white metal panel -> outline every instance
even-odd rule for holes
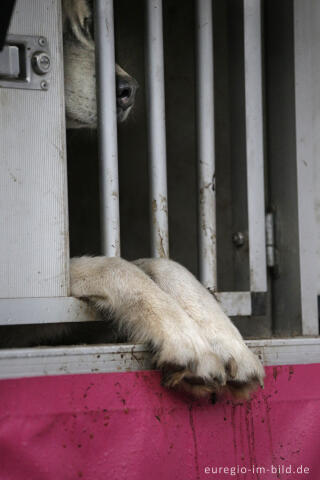
[[[320,45],[320,2],[317,0],[309,0],[312,6],[312,15],[310,28],[312,37],[311,53],[312,57],[312,62],[311,66],[312,70],[312,112],[313,156],[313,187],[316,228],[315,236],[316,242],[316,272],[317,276],[316,280],[317,290],[317,294],[320,295],[320,61],[319,57]]]
[[[75,374],[83,373],[122,372],[143,370],[152,368],[151,355],[145,345],[119,344],[115,345],[68,347],[41,348],[10,350],[0,350],[0,378],[32,377],[46,375]],[[272,365],[311,364],[320,362],[320,338],[295,338],[288,339],[252,340],[246,342],[249,348],[260,357],[265,366]]]
[[[97,320],[102,319],[96,311],[85,302],[72,297],[49,297],[45,298],[18,298],[0,299],[0,325],[61,323],[59,322],[75,322]],[[234,316],[239,315],[248,316],[252,314],[251,296],[250,292],[216,292],[215,295],[225,313],[229,316]]]
[[[0,299],[0,325],[31,324],[57,323],[64,322],[77,322],[98,319],[97,313],[86,303],[72,297],[51,297],[47,298],[24,298]]]
[[[294,5],[294,49],[296,128],[296,151],[297,173],[299,238],[300,278],[300,287],[302,318],[302,333],[306,335],[318,334],[319,330],[316,275],[317,267],[316,244],[316,225],[314,211],[313,172],[313,161],[319,161],[319,159],[313,159],[314,132],[313,128],[312,77],[312,65],[314,60],[319,63],[318,52],[316,58],[312,59],[312,47],[313,43],[311,26],[314,12],[314,3],[295,0]]]
[[[252,309],[251,292],[215,292],[214,296],[215,296],[220,303],[223,310],[229,316],[250,316],[252,313]]]
[[[260,340],[250,340],[246,342],[249,347],[262,361],[264,366],[273,365],[307,364],[320,363],[320,338],[296,338],[284,338]]]
[[[0,378],[35,377],[33,376],[87,373],[92,373],[128,371],[134,371],[148,369],[152,369],[151,356],[144,345],[120,345],[89,346],[75,347],[34,348],[13,350],[4,350],[0,351]]]
[[[0,297],[32,297],[67,296],[69,276],[66,169],[63,82],[61,8],[60,1],[44,0],[17,0],[10,28],[10,34],[41,35],[47,38],[52,57],[52,68],[48,92],[0,88],[0,209]]]
[[[261,31],[261,0],[244,0],[244,54],[245,76],[245,96],[246,132],[247,179],[248,215],[249,243],[250,281],[250,291],[265,292],[267,288],[266,259],[265,220],[264,173],[263,134],[262,89]]]

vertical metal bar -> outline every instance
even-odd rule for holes
[[[212,0],[197,0],[196,5],[197,63],[197,125],[198,147],[198,185],[199,207],[199,271],[200,281],[208,288],[215,290],[217,281],[216,264],[216,225],[215,202],[215,159],[214,136],[214,100],[213,55],[212,8]]]
[[[245,97],[246,127],[247,186],[249,243],[250,291],[263,292],[267,290],[266,255],[265,224],[264,170],[263,135],[262,90],[261,31],[261,0],[244,0],[244,31]]]
[[[315,242],[316,228],[314,205],[313,180],[313,162],[318,160],[314,158],[313,148],[318,134],[317,130],[313,128],[313,101],[312,94],[313,68],[314,64],[319,65],[318,52],[313,43],[312,30],[311,30],[316,3],[310,2],[305,2],[294,0],[294,47],[295,110],[297,182],[298,213],[299,235],[300,286],[302,322],[302,334],[307,335],[319,335],[317,300],[316,269],[317,265],[316,246]]]
[[[146,58],[147,60],[147,76],[146,80],[147,90],[147,100],[149,119],[148,125],[149,147],[150,183],[151,207],[151,249],[153,257],[167,257],[169,253],[168,226],[167,185],[166,146],[165,119],[164,65],[163,40],[162,0],[146,0],[147,34],[146,42],[147,46]]]
[[[120,256],[120,226],[119,203],[118,162],[117,133],[116,106],[115,63],[113,8],[113,0],[95,0],[95,26],[96,48],[97,92],[97,105],[99,136],[99,140],[101,196],[101,210],[102,244],[103,253],[108,256]]]

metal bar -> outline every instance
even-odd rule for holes
[[[314,205],[316,222],[315,229],[316,227],[315,241],[317,246],[316,251],[316,264],[319,268],[316,268],[316,280],[318,299],[320,301],[320,162],[315,160],[319,158],[320,146],[320,76],[319,59],[318,55],[320,43],[320,31],[318,27],[320,23],[320,2],[317,0],[312,0],[312,9],[313,7],[311,24],[312,40],[312,55],[314,67],[312,77],[312,92],[313,122],[313,143],[314,159],[313,163],[314,173],[313,177],[314,187]],[[319,312],[320,314],[320,303],[319,304]]]
[[[120,344],[116,345],[40,348],[28,349],[12,349],[0,350],[0,378],[8,378],[31,377],[47,375],[74,374],[82,373],[125,372],[152,369],[152,361],[150,353],[145,345]],[[320,338],[295,338],[291,339],[246,340],[247,346],[260,357],[265,366],[274,365],[306,364],[319,363],[320,353]]]
[[[261,31],[261,0],[244,0],[244,37],[245,93],[246,131],[247,182],[249,246],[250,280],[250,291],[265,292],[267,288],[266,255],[265,224],[264,170],[263,135],[262,90]]]
[[[95,21],[97,88],[97,103],[99,139],[101,198],[102,249],[106,256],[120,256],[120,225],[119,202],[118,161],[117,132],[116,107],[115,61],[113,10],[113,0],[95,0]]]
[[[316,253],[316,227],[314,205],[313,178],[314,173],[313,162],[319,160],[314,157],[314,146],[318,132],[313,125],[313,109],[312,86],[314,64],[319,65],[318,52],[317,47],[314,47],[311,31],[311,27],[315,10],[313,2],[304,2],[294,0],[294,53],[295,107],[296,149],[298,214],[299,232],[300,291],[301,299],[302,327],[302,333],[306,335],[314,335],[319,333],[317,297],[316,269],[318,265]]]
[[[216,225],[215,202],[215,160],[214,137],[214,101],[213,56],[212,7],[212,0],[197,0],[196,7],[197,62],[197,123],[198,145],[198,174],[199,220],[199,271],[200,281],[208,288],[215,290],[217,285],[216,260]]]
[[[97,311],[92,308],[85,302],[72,297],[39,297],[37,298],[6,298],[0,299],[0,310],[1,314],[0,321],[0,325],[44,324],[49,323],[76,322],[102,320]],[[251,315],[251,296],[250,292],[217,292],[215,295],[221,306],[228,316],[244,315],[248,316]]]
[[[100,346],[61,347],[47,348],[38,348],[0,350],[0,378],[8,378],[31,377],[47,375],[75,374],[80,373],[125,372],[152,369],[151,355],[148,351],[146,345],[120,345],[114,346],[110,345]]]
[[[256,340],[246,341],[247,346],[260,358],[264,366],[273,365],[308,364],[319,363],[320,355],[320,338],[277,338],[279,339]]]
[[[72,297],[46,297],[44,298],[22,298],[0,299],[0,310],[1,314],[0,321],[0,325],[44,324],[49,323],[76,322],[98,320],[97,312],[90,308],[88,304]]]
[[[147,67],[146,83],[147,89],[147,101],[149,118],[148,127],[149,153],[150,177],[151,213],[151,251],[153,257],[168,257],[169,253],[168,224],[167,185],[166,148],[165,117],[164,65],[163,40],[162,0],[146,0],[147,32],[147,37],[146,41],[147,47],[146,55]]]

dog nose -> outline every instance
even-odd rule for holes
[[[133,78],[129,77],[117,77],[116,94],[117,92],[117,105],[123,109],[126,109],[133,105],[137,88],[138,88],[138,84]]]

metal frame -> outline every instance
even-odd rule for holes
[[[285,0],[281,2],[271,0],[266,3],[266,34],[269,39],[266,63],[266,86],[269,92],[268,99],[268,129],[269,184],[270,202],[274,210],[275,273],[272,284],[273,312],[273,325],[275,335],[319,334],[318,322],[316,270],[319,264],[316,252],[316,231],[313,187],[314,163],[318,160],[314,150],[319,130],[315,123],[312,92],[319,89],[319,78],[315,74],[318,64],[318,52],[313,45],[319,41],[318,28],[312,29],[313,22],[318,23],[319,10],[314,9],[316,4],[313,0],[306,2]]]
[[[267,292],[267,285],[265,222],[264,166],[263,139],[262,81],[261,38],[261,0],[244,0],[244,51],[246,150],[249,239],[250,292]],[[199,260],[200,280],[210,290],[215,291],[217,282],[216,251],[215,176],[214,117],[213,49],[212,14],[212,0],[197,0],[196,6],[197,56],[198,63],[197,68],[198,151],[199,203]]]
[[[95,311],[85,302],[72,297],[48,297],[44,298],[20,298],[0,299],[1,312],[0,325],[12,325],[35,324],[70,322],[82,322],[96,320],[103,320],[96,311]],[[251,315],[252,309],[252,300],[250,292],[217,292],[215,295],[221,306],[228,316],[242,315],[246,316]]]
[[[253,310],[252,292],[266,292],[266,265],[264,209],[262,97],[261,76],[261,0],[244,0],[245,105],[246,117],[246,138],[251,288],[249,292],[217,292],[216,296],[228,315],[250,315]],[[311,131],[309,85],[304,73],[310,69],[310,56],[305,53],[311,42],[307,28],[311,13],[310,7],[296,0],[294,4],[295,74],[296,137],[300,258],[303,333],[318,334],[313,283],[308,270],[314,272],[314,246],[311,240],[313,229],[310,200],[305,193],[311,189],[312,175],[308,162],[312,158],[310,143],[305,141]],[[214,151],[212,12],[211,0],[197,0],[198,84],[198,127],[200,247],[200,265],[201,279],[206,286],[214,290],[216,286]],[[105,229],[103,238],[105,253],[112,256],[120,254],[119,208],[115,88],[113,14],[113,0],[96,0],[96,23],[98,70],[98,93],[100,136],[100,148],[102,163],[102,216]],[[168,225],[166,167],[164,77],[162,18],[162,0],[147,0],[147,40],[148,99],[150,110],[149,148],[150,147],[153,249],[154,256],[168,256]],[[0,378],[7,378],[53,374],[128,371],[152,368],[150,354],[144,345],[107,345],[88,347],[43,348],[0,350]],[[0,299],[4,314],[0,324],[49,323],[60,321],[86,321],[92,318],[89,307],[75,299],[66,297],[68,285],[67,269],[65,265],[61,297],[15,298]],[[294,338],[247,341],[248,346],[261,357],[265,365],[273,365],[320,362],[320,338]],[[65,210],[62,216],[66,222]]]
[[[311,22],[313,13],[312,2],[303,2],[294,0],[294,60],[296,125],[296,153],[298,204],[299,242],[300,284],[302,327],[303,335],[319,335],[319,324],[317,298],[316,268],[317,264],[316,247],[316,231],[314,210],[313,177],[314,173],[313,166],[314,157],[313,148],[314,144],[313,139],[312,76],[312,40]]]
[[[98,319],[97,313],[85,302],[72,297],[47,297],[45,298],[24,298],[2,299],[0,301],[1,312],[0,325],[12,325],[35,324],[89,321]]]
[[[69,262],[67,180],[65,143],[65,110],[63,92],[61,2],[34,1],[31,8],[25,0],[18,0],[10,27],[9,43],[24,44],[27,56],[39,50],[49,53],[50,46],[52,68],[50,74],[50,87],[48,91],[0,89],[0,99],[4,107],[0,117],[1,135],[5,136],[5,141],[1,143],[1,156],[4,160],[0,167],[0,195],[2,227],[0,241],[1,272],[0,281],[0,325],[45,323],[92,320],[96,316],[84,302],[69,297]],[[22,31],[29,35],[15,35]],[[32,15],[25,15],[26,8]],[[42,79],[49,80],[45,74]]]
[[[297,195],[296,156],[294,78],[294,49],[293,2],[289,0],[268,0],[265,4],[265,34],[268,39],[265,61],[266,65],[265,74],[265,84],[268,91],[267,104],[268,111],[267,122],[269,194],[269,205],[273,208],[274,218],[275,263],[271,287],[272,303],[272,320],[274,334],[278,336],[298,335],[302,333],[300,312],[301,311],[299,255],[299,240],[297,206]]]
[[[313,191],[314,195],[314,207],[316,222],[316,233],[315,237],[316,247],[316,260],[315,265],[320,265],[320,190],[319,186],[320,180],[320,162],[318,160],[320,156],[320,80],[320,70],[318,60],[318,54],[320,46],[320,32],[319,28],[320,8],[320,3],[316,0],[311,0],[312,7],[311,24],[310,29],[312,37],[312,46],[311,44],[312,58],[311,72],[312,80],[312,106],[313,158],[317,160],[313,162],[313,181],[314,187]],[[320,267],[316,273],[316,281],[319,304],[319,312],[320,310]]]
[[[267,292],[266,252],[265,223],[264,164],[263,139],[262,85],[261,33],[261,0],[244,0],[244,50],[245,92],[246,132],[247,185],[248,207],[249,249],[250,281],[250,290],[254,292]]]
[[[102,346],[38,348],[0,350],[0,378],[37,377],[35,376],[70,374],[139,371],[153,368],[150,353],[145,345],[120,344],[122,345],[106,345]],[[320,338],[294,338],[288,339],[253,340],[246,342],[250,349],[259,356],[265,366],[276,365],[306,364],[319,363],[320,355]]]

